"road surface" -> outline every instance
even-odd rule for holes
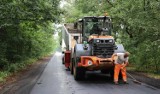
[[[109,76],[102,74],[101,75],[98,71],[96,72],[87,72],[87,76],[85,80],[81,81],[75,81],[73,77],[74,76],[70,74],[70,71],[66,70],[66,69],[62,63],[61,59],[62,55],[60,51],[57,51],[48,64],[43,72],[41,76],[31,91],[30,94],[160,94],[160,90],[158,89],[155,90],[151,88],[141,85],[137,84],[132,82],[131,79],[128,79],[129,84],[125,85],[127,84],[114,85],[112,81]]]

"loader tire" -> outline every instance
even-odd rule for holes
[[[74,66],[74,79],[78,81],[79,80],[83,80],[85,77],[85,70],[82,68],[80,68],[76,66]]]
[[[111,80],[112,78],[114,81],[114,70],[111,70],[110,73]],[[118,76],[119,80],[122,80],[122,74],[120,70],[119,74],[119,78]]]
[[[74,58],[73,69],[74,79],[78,81],[79,80],[80,80],[84,79],[85,75],[85,69],[77,66],[78,64],[77,60],[76,57],[77,59],[76,54],[76,49],[74,49]]]
[[[114,69],[112,70],[110,70],[110,75],[111,79],[115,80],[114,79]]]
[[[119,78],[119,80],[122,80],[123,79],[122,74],[120,69]]]
[[[106,74],[110,72],[107,70],[101,70],[102,75],[103,74]]]

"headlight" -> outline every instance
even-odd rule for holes
[[[109,42],[113,42],[113,40],[109,40]]]
[[[101,40],[96,40],[97,43],[101,42],[99,41]]]
[[[88,65],[92,65],[92,61],[89,60],[88,63]]]

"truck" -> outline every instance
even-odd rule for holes
[[[112,35],[112,29],[113,25],[112,24],[111,17],[109,16],[86,16],[73,23],[68,23],[63,25],[62,35],[63,41],[63,42],[65,45],[65,50],[63,50],[64,55],[62,59],[63,62],[68,69],[70,69],[71,74],[73,74],[75,80],[82,80],[85,78],[86,72],[87,71],[96,71],[100,70],[102,74],[103,73],[109,73],[113,78],[114,72],[114,59],[113,55],[114,53],[125,52],[124,48],[122,44],[116,44],[114,37]]]

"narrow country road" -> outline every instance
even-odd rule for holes
[[[66,70],[66,69],[62,63],[61,58],[62,56],[61,51],[57,51],[50,61],[46,67],[44,71],[39,79],[36,84],[31,91],[30,94],[160,94],[160,90],[159,89],[155,90],[151,88],[141,85],[133,83],[130,78],[129,80],[128,78],[129,84],[125,85],[124,84],[116,85],[113,84],[112,81],[109,76],[101,74],[97,72],[87,72],[87,76],[85,80],[81,81],[75,81],[73,77],[70,73],[71,72]]]

